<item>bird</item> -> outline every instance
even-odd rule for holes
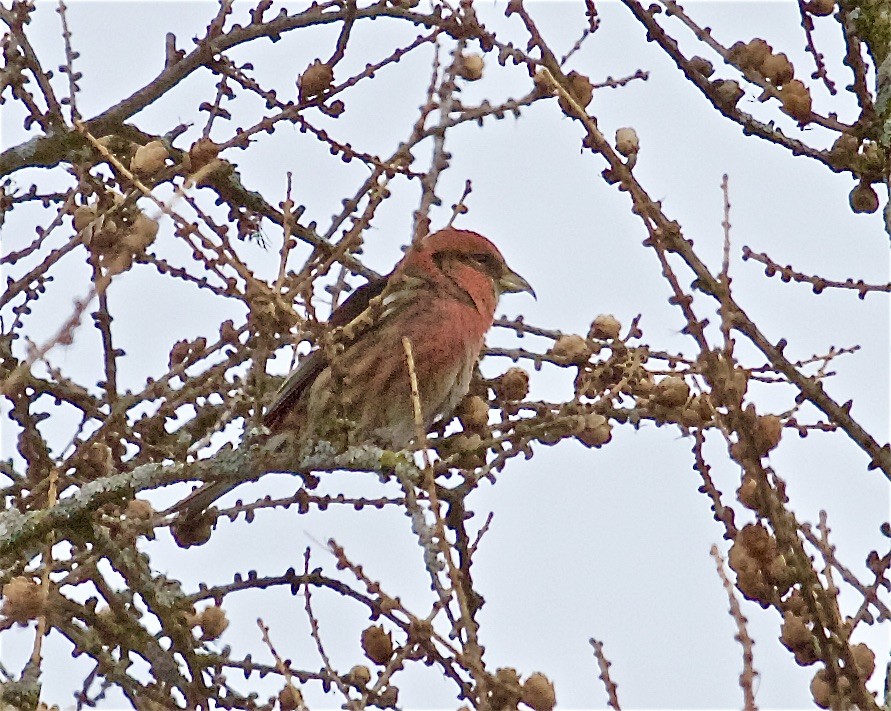
[[[474,231],[447,227],[426,236],[411,245],[390,274],[368,282],[354,291],[329,317],[325,343],[304,357],[287,377],[264,413],[263,422],[271,434],[292,433],[302,442],[323,440],[345,445],[371,443],[394,451],[409,448],[420,427],[426,434],[437,421],[448,419],[467,393],[488,332],[492,326],[499,297],[505,293],[527,292],[535,298],[535,292],[526,280],[508,267],[500,251],[491,241]],[[201,511],[238,483],[219,481],[203,485],[171,510]],[[416,375],[420,417],[416,414],[405,341],[407,338]]]

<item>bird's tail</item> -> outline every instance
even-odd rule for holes
[[[196,489],[190,494],[165,511],[162,515],[180,514],[184,519],[197,518],[216,501],[224,495],[238,486],[242,482],[225,480],[206,483]]]

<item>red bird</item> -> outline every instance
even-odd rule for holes
[[[468,390],[472,373],[479,358],[487,331],[491,328],[499,295],[508,292],[534,292],[526,280],[508,268],[499,250],[489,240],[472,231],[447,228],[426,237],[411,247],[390,274],[358,288],[329,318],[330,342],[305,357],[286,379],[264,416],[264,424],[273,432],[296,431],[301,440],[327,440],[341,444],[370,442],[396,451],[408,447],[417,431],[404,336],[410,341],[418,385],[423,427],[426,432],[440,418],[448,418]],[[235,485],[220,481],[201,488],[183,502],[188,509],[203,508]]]
[[[264,424],[274,432],[291,429],[299,431],[302,438],[324,439],[339,422],[347,421],[351,442],[372,442],[395,450],[407,448],[416,431],[407,358],[402,339],[407,336],[412,346],[425,432],[438,418],[448,416],[468,391],[471,376],[492,323],[500,293],[525,291],[533,293],[529,283],[508,268],[500,252],[489,240],[474,232],[448,228],[430,235],[410,249],[391,274],[362,286],[330,316],[329,325],[337,329],[332,339],[344,348],[331,363],[324,347],[306,357],[286,380],[264,416]]]

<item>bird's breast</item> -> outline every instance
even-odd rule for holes
[[[385,305],[391,312],[350,343],[313,385],[309,406],[309,419],[313,422],[339,408],[341,417],[354,423],[353,437],[357,442],[371,439],[394,449],[405,448],[415,436],[416,426],[407,356],[402,340],[406,336],[411,343],[424,429],[428,430],[439,417],[449,416],[468,390],[474,367],[479,357],[491,319],[487,319],[472,305],[452,299],[435,299],[423,292],[415,292],[413,299],[393,299]]]

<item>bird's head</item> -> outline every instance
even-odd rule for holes
[[[493,310],[499,296],[503,293],[526,292],[535,297],[535,292],[526,280],[508,267],[501,253],[493,243],[474,231],[446,228],[424,238],[407,252],[402,264],[405,273],[424,274],[436,283],[446,279],[471,297],[479,309]]]

